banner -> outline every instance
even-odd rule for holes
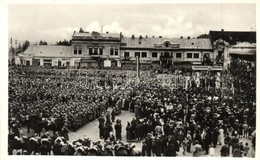
[[[104,67],[111,67],[111,60],[105,60],[104,63]]]

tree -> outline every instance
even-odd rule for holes
[[[71,41],[72,40],[68,41],[65,39],[62,41],[56,42],[56,45],[69,46],[71,46]]]
[[[84,30],[81,28],[80,27],[79,33],[84,33]]]
[[[46,41],[42,41],[42,39],[39,43],[39,45],[48,45]]]
[[[23,43],[22,47],[22,51],[25,51],[28,47],[30,44],[31,43],[27,40]]]
[[[204,38],[209,38],[209,34],[202,34],[198,36],[197,39]]]
[[[21,44],[19,43],[18,48],[20,51],[21,47]]]

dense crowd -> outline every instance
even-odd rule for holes
[[[236,156],[246,152],[248,145],[240,143],[240,137],[252,138],[253,147],[255,147],[255,122],[256,118],[255,95],[255,69],[251,63],[239,61],[232,63],[229,70],[222,72],[222,75],[209,72],[199,73],[185,72],[181,70],[171,71],[160,76],[157,72],[147,70],[141,72],[140,84],[137,84],[135,71],[129,70],[108,70],[86,69],[81,70],[65,69],[26,68],[18,67],[10,68],[9,73],[9,126],[10,136],[21,138],[20,130],[21,126],[26,126],[29,132],[33,129],[37,134],[31,137],[39,137],[42,131],[53,132],[52,139],[62,135],[68,142],[68,131],[75,131],[95,119],[99,118],[99,137],[114,146],[121,140],[122,131],[126,130],[127,141],[143,141],[142,156],[149,156],[153,155],[176,156],[181,146],[185,152],[191,152],[191,145],[195,148],[193,155],[200,156],[202,149],[207,154],[212,154],[212,148],[222,144],[221,155],[229,157],[230,153],[225,147],[232,148],[231,155]],[[118,119],[113,127],[111,123],[115,121],[115,115],[120,114],[121,109],[128,110],[135,113],[135,118],[127,124],[126,129],[122,129],[121,123]],[[107,112],[108,106],[113,108],[111,112]]]
[[[112,74],[109,75],[112,77],[104,77],[106,73],[96,73],[92,70],[88,71],[89,75],[81,75],[77,71],[65,70],[48,70],[41,68],[28,68],[30,69],[12,68],[9,73],[9,114],[10,122],[9,126],[14,130],[18,130],[10,126],[18,126],[17,122],[28,127],[28,133],[30,128],[34,129],[39,134],[44,127],[56,131],[60,131],[64,125],[70,129],[75,131],[89,122],[97,118],[107,110],[108,106],[112,106],[117,100],[122,91],[116,89],[117,84],[113,84],[110,82],[115,81],[119,84],[123,83],[123,79]],[[14,131],[18,137],[20,135]],[[103,86],[105,82],[107,86]]]

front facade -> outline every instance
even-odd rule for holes
[[[102,33],[94,32],[90,33],[86,32],[82,33],[77,33],[75,31],[72,37],[72,44],[73,56],[79,58],[79,60],[75,62],[73,66],[77,66],[79,65],[82,67],[104,67],[105,62],[107,61],[111,61],[111,65],[115,67],[120,67],[120,52],[121,38],[121,34]]]
[[[45,66],[61,66],[84,67],[119,67],[134,68],[136,65],[136,56],[140,57],[141,68],[159,68],[164,67],[166,68],[178,66],[183,66],[187,64],[191,66],[196,65],[208,65],[214,61],[216,56],[211,42],[209,38],[180,38],[145,37],[139,36],[125,37],[121,34],[110,33],[86,32],[78,33],[74,32],[72,36],[72,41],[71,46],[64,46],[50,45],[46,46],[42,45],[32,45],[23,53],[19,55],[22,65]]]
[[[164,67],[179,66],[185,63],[188,63],[194,65],[202,65],[205,57],[207,57],[212,60],[214,59],[213,50],[209,39],[201,39],[181,38],[164,38],[160,37],[158,38],[150,37],[152,38],[144,37],[146,38],[141,37],[135,38],[134,36],[130,37],[122,38],[121,55],[121,60],[122,66],[134,66],[136,58],[134,57],[139,56],[140,58],[140,62],[142,67]]]

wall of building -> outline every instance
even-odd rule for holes
[[[94,57],[98,55],[96,55],[90,55],[90,49],[92,49],[92,53],[94,53],[95,48],[97,48],[97,53],[100,54],[100,49],[103,49],[103,54],[98,56],[98,57],[105,58],[113,58],[111,59],[119,58],[120,56],[120,44],[116,42],[115,43],[109,42],[110,43],[96,42],[87,43],[77,42],[73,42],[72,47],[72,56],[79,57]],[[76,48],[81,48],[82,50],[82,54],[74,54],[74,49]],[[110,55],[110,50],[112,47],[114,51],[114,55]],[[115,50],[117,49],[118,51],[118,55],[115,55]]]
[[[140,60],[155,61],[159,61],[161,53],[163,53],[167,52],[173,56],[173,61],[182,61],[199,62],[197,61],[201,62],[203,59],[204,54],[209,54],[210,58],[213,59],[214,57],[214,55],[212,51],[195,51],[197,50],[191,51],[161,51],[143,50],[136,50],[122,49],[121,52],[121,59],[124,59],[125,55],[125,52],[129,52],[130,58],[130,60],[135,60],[135,52],[140,52],[141,55],[143,51],[147,53],[147,57],[142,57],[142,55],[140,56]],[[157,53],[157,57],[152,57],[152,53],[155,52]],[[187,57],[188,53],[191,53],[192,55],[192,57],[190,58]],[[181,58],[180,58],[176,55],[179,53],[181,53]],[[194,57],[194,54],[198,54],[199,56],[198,58]]]

